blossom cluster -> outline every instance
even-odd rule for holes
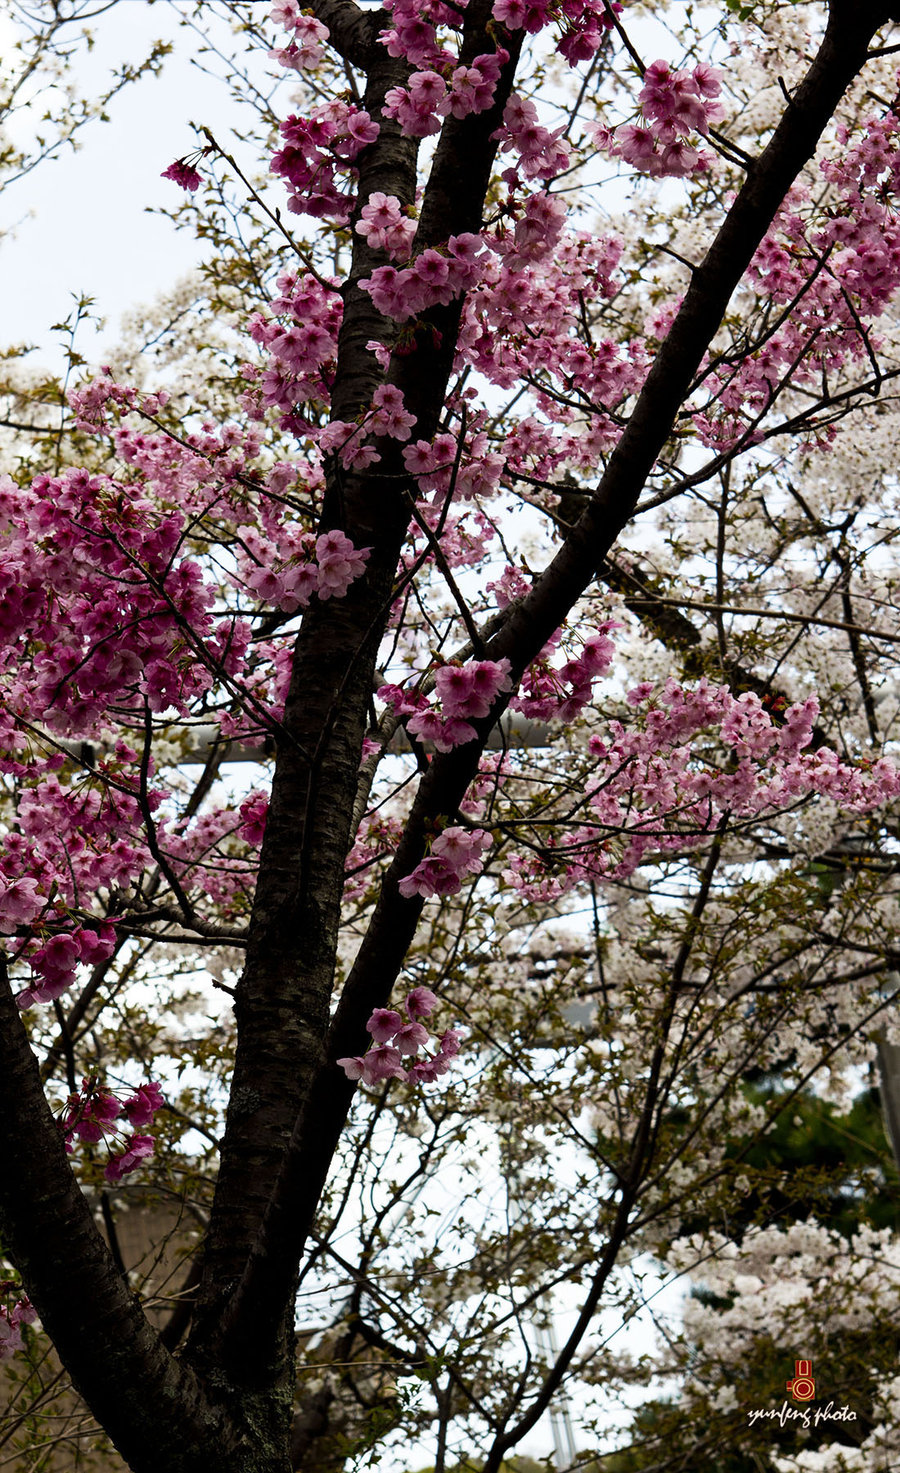
[[[439,0],[431,0],[427,8],[421,4],[421,0],[385,0],[384,9],[391,17],[391,26],[382,31],[379,40],[389,55],[397,59],[404,59],[414,68],[438,68],[442,70],[453,63],[453,56],[438,40],[438,27],[443,26],[451,31],[460,29],[463,6],[445,5]]]
[[[63,735],[95,724],[111,702],[142,709],[145,698],[154,712],[171,706],[184,711],[191,699],[212,684],[208,667],[202,659],[182,660],[176,652],[187,627],[217,662],[238,670],[250,630],[210,615],[213,593],[197,560],[178,554],[187,516],[183,509],[160,515],[152,502],[108,478],[72,468],[58,477],[38,476],[27,490],[4,478],[5,488],[17,502],[18,518],[0,542],[0,589],[4,604],[0,620],[0,660],[14,659],[19,695],[12,706]],[[131,448],[123,437],[122,454]]]
[[[240,581],[262,601],[289,614],[308,606],[313,594],[321,600],[344,596],[353,582],[363,573],[370,553],[370,548],[357,549],[341,531],[334,529],[317,537],[303,532],[290,539],[289,552],[285,548],[285,537],[281,543],[280,555],[273,560],[270,547],[260,538],[249,539],[257,553],[257,561],[247,557],[241,560]]]
[[[518,155],[518,168],[504,173],[503,178],[509,184],[518,182],[519,177],[548,181],[565,171],[570,162],[571,150],[564,136],[566,130],[564,125],[552,131],[540,124],[538,111],[534,102],[515,93],[507,101],[504,109],[502,125],[492,136],[504,151],[511,151]]]
[[[409,256],[412,240],[416,232],[415,221],[405,214],[398,197],[374,190],[369,196],[354,227],[357,234],[365,238],[372,251],[382,252],[394,259],[405,259]]]
[[[638,97],[642,122],[622,125],[613,133],[601,128],[596,140],[611,153],[654,177],[682,177],[708,169],[712,160],[708,154],[697,150],[686,140],[695,132],[705,136],[722,114],[722,106],[717,100],[721,87],[721,74],[714,68],[702,63],[687,71],[673,71],[665,61],[657,60],[647,67]]]
[[[240,806],[239,813],[242,821],[240,831],[245,841],[255,847],[260,845],[264,836],[268,810],[268,799],[266,794],[258,791],[249,795]]]
[[[371,868],[377,860],[392,853],[396,848],[402,834],[402,825],[398,819],[382,812],[377,812],[364,817],[354,843],[345,860],[346,877],[343,895],[346,900],[356,900],[365,893]]]
[[[480,236],[469,233],[449,237],[445,248],[428,248],[418,254],[409,266],[399,267],[388,265],[376,267],[369,276],[360,282],[361,288],[369,294],[378,311],[401,324],[437,304],[446,304],[478,284],[482,278],[484,244]]]
[[[557,719],[564,722],[571,722],[590,701],[594,682],[608,672],[612,665],[615,649],[610,633],[623,626],[616,621],[607,620],[597,627],[597,632],[585,640],[580,654],[569,659],[558,669],[551,667],[549,661],[558,638],[548,643],[525,673],[520,693],[510,701],[511,707],[532,719],[542,720]]]
[[[619,238],[578,233],[563,234],[559,200],[537,193],[519,210],[512,233],[496,243],[482,286],[465,301],[459,347],[460,359],[502,390],[526,379],[538,387],[537,404],[547,418],[528,412],[511,425],[503,448],[509,470],[550,479],[570,464],[593,475],[599,455],[617,441],[620,430],[612,412],[641,388],[651,357],[643,338],[624,344],[604,336],[585,341],[579,325],[581,301],[611,298],[617,290],[616,273],[624,245]],[[587,413],[577,409],[578,400],[592,407]]]
[[[31,963],[32,983],[18,993],[17,1004],[22,1009],[58,998],[75,980],[78,964],[94,969],[113,955],[117,943],[113,921],[102,916],[84,917],[79,897],[85,893],[96,895],[101,887],[130,882],[150,858],[141,835],[141,808],[129,794],[116,791],[105,805],[98,786],[81,792],[61,783],[50,765],[60,766],[61,758],[28,763],[7,759],[6,768],[29,780],[20,787],[16,830],[5,833],[0,864],[0,931],[11,938],[8,949],[14,960]]]
[[[522,29],[531,34],[535,34],[555,22],[561,33],[556,49],[572,65],[592,58],[600,47],[604,34],[615,25],[615,16],[621,13],[624,5],[617,0],[607,5],[603,0],[565,0],[560,4],[555,4],[550,0],[494,0],[492,13],[495,19],[512,29]]]
[[[0,1303],[0,1363],[9,1359],[22,1349],[23,1345],[21,1326],[35,1322],[37,1315],[26,1294],[21,1295],[14,1304]],[[8,1294],[15,1286],[9,1281],[1,1281],[0,1286],[0,1293]]]
[[[785,1230],[775,1227],[750,1228],[739,1245],[717,1232],[706,1238],[698,1234],[676,1240],[667,1256],[671,1265],[687,1272],[711,1294],[703,1299],[692,1296],[685,1300],[685,1327],[693,1343],[714,1344],[727,1363],[738,1367],[759,1333],[803,1344],[813,1304],[820,1329],[835,1337],[865,1333],[880,1304],[896,1305],[900,1278],[900,1246],[893,1231],[862,1224],[848,1241],[837,1231],[811,1220],[792,1223]]]
[[[152,717],[190,717],[200,705],[212,710],[239,677],[244,702],[218,714],[223,738],[246,739],[280,711],[289,674],[290,650],[282,640],[250,642],[250,624],[237,611],[247,592],[286,611],[342,596],[364,570],[370,550],[356,547],[338,527],[316,535],[307,530],[314,513],[317,467],[279,463],[261,473],[254,463],[261,436],[235,424],[179,425],[177,436],[147,421],[165,411],[165,395],[141,395],[106,372],[70,395],[80,428],[108,436],[127,472],[119,478],[72,468],[19,486],[8,476],[0,478],[0,738],[5,778],[16,785],[16,803],[4,828],[0,873],[0,932],[8,936],[14,975],[26,977],[17,998],[20,1009],[56,1001],[76,980],[79,970],[107,963],[117,948],[115,924],[132,887],[162,851],[190,904],[218,907],[217,919],[244,912],[252,886],[252,858],[243,847],[260,839],[266,806],[239,813],[236,805],[211,803],[187,819],[171,816],[171,787],[157,773],[157,745],[149,746]],[[220,573],[202,549],[222,536],[238,547],[237,572]],[[304,288],[296,277],[281,284],[296,303]],[[298,496],[306,497],[311,515],[297,519]]]
[[[78,963],[92,967],[112,956],[116,945],[115,929],[110,923],[101,923],[96,928],[80,926],[72,932],[58,932],[29,953],[28,957],[35,980],[31,985],[18,993],[16,1001],[20,1011],[39,1003],[55,1000],[74,983]]]
[[[474,739],[477,733],[470,721],[482,719],[488,715],[498,695],[511,689],[509,660],[495,661],[485,660],[447,665],[437,671],[434,682],[440,704],[439,708],[429,707],[420,692],[391,685],[382,686],[377,693],[379,698],[392,706],[396,714],[410,716],[405,726],[411,734],[434,745],[437,750],[445,752]]]
[[[161,173],[161,177],[169,179],[184,189],[190,192],[196,191],[200,186],[202,178],[196,167],[196,161],[199,155],[187,155],[175,161]]]
[[[438,1004],[438,999],[430,989],[420,986],[410,991],[405,1001],[405,1017],[395,1010],[380,1007],[374,1010],[366,1026],[374,1042],[365,1055],[338,1059],[337,1063],[351,1080],[359,1080],[370,1086],[394,1078],[407,1082],[426,1084],[433,1083],[448,1071],[461,1043],[458,1030],[448,1029],[439,1036],[436,1053],[419,1057],[419,1051],[429,1045],[431,1037],[422,1019],[429,1017]]]
[[[465,5],[449,5],[433,0],[426,6],[419,0],[388,0],[384,7],[391,17],[391,26],[382,31],[379,40],[393,58],[403,59],[414,69],[409,87],[393,89],[399,96],[388,99],[404,127],[417,137],[436,131],[435,120],[449,113],[458,117],[488,109],[493,100],[499,71],[509,58],[501,47],[493,54],[477,55],[468,66],[460,66],[439,32],[452,33],[460,31]],[[552,25],[558,36],[556,50],[572,65],[593,58],[624,6],[619,0],[529,0],[493,0],[492,17],[498,28],[523,29],[532,35]],[[434,79],[445,85],[436,87]]]
[[[274,0],[270,14],[273,24],[282,29],[293,33],[287,46],[269,49],[269,59],[286,68],[299,71],[315,68],[323,58],[323,47],[329,36],[328,28],[300,5],[298,0]]]
[[[822,161],[821,172],[831,195],[826,220],[810,209],[810,192],[798,185],[792,190],[756,252],[748,274],[764,304],[779,308],[776,324],[733,364],[708,363],[704,377],[704,402],[696,404],[692,420],[702,442],[718,450],[759,438],[759,424],[780,393],[792,383],[818,393],[824,378],[831,380],[848,365],[867,363],[877,341],[866,324],[879,317],[900,286],[900,221],[890,198],[900,185],[900,123],[892,111],[881,118],[869,119],[863,135],[852,143],[845,129],[840,133],[841,154]],[[824,443],[828,444],[830,429],[826,424]]]
[[[457,894],[465,877],[480,873],[483,866],[486,852],[491,846],[492,841],[490,833],[478,828],[467,829],[459,826],[448,826],[434,841],[429,855],[420,862],[411,873],[400,880],[398,887],[401,894],[407,898],[417,895],[425,897]]]
[[[362,150],[378,138],[380,129],[368,112],[352,103],[335,100],[318,107],[306,118],[291,115],[279,125],[284,145],[271,159],[270,169],[285,179],[290,187],[288,208],[292,213],[308,214],[343,226],[349,222],[354,206],[353,186],[357,175],[354,162]]]
[[[392,385],[381,385],[374,392],[370,409],[360,416],[357,423],[334,419],[316,435],[320,451],[325,455],[336,454],[345,468],[361,470],[381,461],[381,455],[372,442],[379,438],[390,438],[402,442],[409,440],[417,418],[406,410],[402,391]]]
[[[439,512],[442,548],[452,567],[457,556],[454,546],[454,533],[459,521],[446,516],[443,504],[451,490],[455,500],[463,502],[493,496],[500,482],[505,463],[503,457],[490,449],[490,439],[484,432],[477,430],[466,439],[465,447],[460,447],[455,436],[449,433],[438,433],[431,442],[418,440],[403,448],[403,460],[407,471],[416,479],[420,493],[432,497],[431,507],[424,505],[421,510],[423,520],[430,522],[433,512]]]
[[[83,1078],[79,1093],[70,1095],[59,1125],[68,1152],[72,1152],[74,1138],[93,1144],[114,1138],[115,1146],[106,1165],[104,1174],[107,1181],[115,1184],[154,1154],[154,1138],[142,1131],[152,1124],[155,1114],[164,1104],[160,1085],[154,1081],[138,1086],[133,1095],[123,1101],[94,1077]],[[118,1123],[125,1116],[131,1131],[124,1132]]]
[[[830,749],[808,750],[819,705],[813,696],[788,708],[777,720],[753,692],[735,697],[728,687],[712,685],[704,678],[690,690],[671,678],[660,689],[647,681],[629,694],[628,701],[643,717],[627,727],[617,721],[610,722],[608,738],[592,735],[587,746],[598,765],[585,793],[591,820],[568,830],[559,854],[551,842],[543,853],[513,854],[502,874],[505,882],[531,900],[553,900],[580,882],[628,878],[648,856],[683,851],[712,834],[727,815],[731,821],[784,813],[802,799],[818,794],[848,813],[868,813],[900,797],[900,771],[888,758],[864,765],[843,761]],[[733,760],[723,765],[715,759],[723,743]],[[716,736],[717,745],[704,750],[703,735]]]
[[[300,413],[308,406],[314,410],[328,403],[342,313],[342,300],[338,292],[310,273],[288,271],[279,276],[269,313],[255,312],[249,318],[247,328],[250,338],[265,352],[266,360],[262,368],[245,367],[244,377],[258,386],[259,408],[254,404],[253,390],[248,390],[245,402],[251,413],[269,408],[279,412],[282,428],[302,433],[307,429]]]
[[[476,56],[470,65],[448,69],[447,81],[437,70],[427,69],[414,71],[410,76],[408,86],[392,88],[387,92],[384,109],[385,115],[396,119],[406,136],[423,137],[439,132],[442,118],[451,115],[459,119],[491,108],[502,67],[509,59],[508,53],[500,47],[497,51]]]

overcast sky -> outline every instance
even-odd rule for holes
[[[3,344],[23,340],[43,345],[42,360],[50,349],[49,325],[69,315],[73,292],[95,297],[96,311],[107,318],[106,342],[115,341],[119,316],[132,305],[149,301],[180,278],[200,259],[200,245],[185,231],[176,232],[170,221],[146,211],[178,202],[178,187],[160,177],[162,169],[194,147],[197,135],[190,122],[209,125],[226,148],[238,113],[225,85],[204,75],[190,58],[195,46],[168,5],[148,5],[145,0],[122,0],[94,23],[98,42],[90,58],[79,54],[78,71],[86,95],[100,90],[106,77],[124,59],[137,60],[158,37],[174,40],[177,52],[168,58],[161,78],[148,77],[128,86],[110,105],[110,123],[92,122],[81,132],[78,152],[69,148],[5,190],[0,198],[0,227],[6,233],[0,243],[0,327]],[[10,21],[0,16],[0,53],[8,49]],[[100,347],[101,341],[86,335],[82,351]]]

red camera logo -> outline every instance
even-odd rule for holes
[[[802,1402],[811,1401],[815,1395],[815,1384],[812,1374],[812,1361],[797,1359],[795,1363],[795,1376],[786,1383],[788,1392],[795,1401]]]

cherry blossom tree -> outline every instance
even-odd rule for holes
[[[220,249],[204,291],[232,313],[227,333],[202,340],[194,379],[102,368],[69,390],[63,429],[38,432],[0,483],[3,795],[0,1246],[10,1266],[0,1317],[0,1358],[11,1373],[48,1337],[90,1411],[134,1473],[285,1473],[429,1437],[435,1467],[470,1459],[494,1473],[573,1387],[585,1412],[578,1436],[592,1453],[613,1401],[663,1373],[681,1379],[680,1467],[722,1448],[770,1456],[736,1381],[750,1349],[816,1358],[836,1332],[896,1333],[897,1239],[863,1214],[848,1235],[827,1222],[828,1182],[803,1183],[804,1212],[786,1212],[760,1152],[784,1114],[824,1098],[843,1108],[891,1034],[897,974],[895,694],[897,286],[900,280],[897,6],[883,1],[673,7],[662,40],[639,3],[399,0],[372,10],[346,0],[227,7],[299,91],[277,117],[264,180],[209,132],[164,171]],[[161,1319],[117,1251],[116,1222],[140,1182],[189,1218],[187,1276]],[[875,1470],[894,1449],[889,1387],[858,1382],[857,1437],[779,1446],[771,1467]],[[610,1338],[641,1311],[649,1265],[699,1286],[680,1333],[655,1360]],[[559,1340],[550,1334],[551,1294],[574,1307]]]

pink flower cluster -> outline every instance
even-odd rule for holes
[[[253,539],[253,551],[260,560],[252,563],[247,558],[241,561],[241,581],[263,601],[287,613],[293,613],[308,606],[314,594],[321,600],[344,596],[353,582],[363,573],[370,553],[370,548],[357,549],[341,531],[334,529],[315,538],[309,533],[295,538],[286,557],[272,559],[270,548],[266,556],[262,539]]]
[[[351,541],[339,529],[334,529],[316,538],[316,557],[318,565],[318,596],[320,600],[345,596],[350,586],[364,571],[371,549],[367,548],[356,549]]]
[[[393,259],[407,259],[416,229],[415,222],[404,214],[399,199],[374,190],[360,212],[360,217],[355,226],[355,232],[367,239],[369,247],[374,251],[384,252]]]
[[[437,42],[437,27],[441,25],[453,29],[460,28],[462,6],[441,4],[441,0],[431,0],[427,7],[418,0],[386,0],[383,9],[392,15],[392,26],[381,33],[379,40],[390,56],[407,61],[413,68],[432,67],[443,69],[452,64],[452,55]]]
[[[511,707],[532,719],[543,720],[557,719],[564,722],[571,722],[590,701],[594,682],[608,672],[612,665],[615,649],[610,633],[623,626],[613,620],[608,620],[597,627],[597,632],[585,641],[580,655],[569,659],[558,669],[551,667],[547,658],[554,645],[548,645],[537,660],[527,670],[522,682],[522,694],[510,702]]]
[[[293,32],[292,38],[286,47],[272,48],[268,54],[270,59],[288,69],[299,70],[313,69],[323,58],[323,44],[327,41],[329,34],[328,28],[307,11],[301,10],[299,0],[275,0],[271,12],[271,21],[279,28]]]
[[[458,894],[464,877],[482,872],[486,851],[491,847],[492,839],[489,833],[479,828],[467,829],[457,826],[445,828],[432,845],[430,854],[418,864],[412,872],[400,880],[398,887],[401,894],[408,899],[417,894],[424,897]]]
[[[519,169],[525,178],[553,179],[567,168],[570,160],[570,149],[564,138],[565,124],[551,132],[540,124],[537,107],[532,101],[514,93],[509,99],[504,109],[502,126],[492,135],[503,149],[515,152],[519,157]],[[502,177],[513,183],[517,177],[514,173]]]
[[[409,266],[399,268],[391,265],[376,267],[370,276],[360,281],[360,287],[369,294],[378,311],[398,322],[404,322],[437,304],[448,304],[456,297],[476,287],[481,281],[485,263],[484,244],[480,236],[470,233],[449,237],[446,247],[426,249],[417,255]]]
[[[160,822],[156,831],[184,891],[215,907],[216,914],[224,920],[245,916],[257,866],[257,856],[242,852],[229,842],[236,831],[243,832],[240,817],[229,805],[207,807],[188,825],[171,826],[165,819]],[[252,831],[256,826],[252,820],[247,827]],[[259,806],[254,804],[255,814],[259,817]]]
[[[356,839],[345,861],[346,880],[343,893],[346,900],[356,900],[365,894],[373,878],[373,867],[378,860],[390,856],[396,848],[402,834],[402,825],[398,819],[377,811],[364,817],[357,834]]]
[[[337,1063],[351,1080],[359,1080],[370,1086],[394,1078],[408,1082],[425,1084],[433,1083],[449,1070],[453,1057],[459,1052],[460,1036],[457,1030],[448,1029],[439,1037],[437,1053],[419,1058],[419,1051],[430,1043],[430,1034],[421,1020],[429,1016],[438,1004],[436,995],[426,987],[417,987],[408,994],[405,1003],[406,1017],[391,1009],[375,1008],[366,1026],[374,1044],[365,1055],[338,1059]],[[404,1060],[413,1061],[404,1068]]]
[[[36,1313],[27,1296],[23,1295],[11,1307],[6,1303],[0,1304],[0,1362],[7,1360],[21,1350],[23,1345],[21,1328],[23,1324],[33,1323],[37,1317]],[[1,1281],[0,1292],[7,1294],[16,1286],[10,1281]]]
[[[396,119],[407,136],[423,137],[439,132],[443,118],[449,115],[459,118],[485,111],[491,107],[502,67],[509,58],[507,51],[500,50],[476,56],[471,65],[448,69],[448,82],[438,71],[430,69],[415,71],[410,75],[408,87],[394,87],[387,92],[384,109],[385,114]]]
[[[379,438],[390,438],[402,442],[409,440],[417,418],[406,410],[402,391],[393,385],[381,385],[374,391],[370,410],[361,416],[358,424],[335,419],[317,434],[317,444],[324,454],[337,454],[344,468],[360,470],[378,462],[382,459],[371,440]]]
[[[636,168],[655,177],[682,177],[707,169],[711,161],[709,154],[700,152],[686,141],[692,132],[708,135],[710,125],[722,117],[723,107],[717,100],[721,87],[721,75],[716,69],[701,63],[689,71],[673,71],[665,61],[657,60],[647,67],[639,95],[643,123],[622,125],[612,134],[600,129],[598,142]]]
[[[29,960],[36,979],[31,986],[21,991],[16,998],[17,1005],[22,1011],[39,1002],[47,1002],[56,999],[74,983],[78,963],[92,967],[109,958],[115,952],[116,938],[114,928],[109,924],[101,924],[95,929],[80,927],[72,933],[56,933],[29,955]]]
[[[155,1081],[139,1086],[133,1095],[123,1101],[94,1077],[83,1078],[80,1093],[71,1095],[59,1124],[68,1151],[72,1151],[74,1137],[92,1144],[106,1141],[111,1134],[116,1140],[116,1147],[105,1168],[105,1176],[108,1182],[118,1182],[154,1153],[154,1141],[151,1136],[136,1133],[152,1124],[155,1114],[164,1104],[160,1086]],[[122,1132],[116,1122],[124,1115],[132,1129],[128,1134]]]
[[[157,415],[166,405],[171,397],[167,391],[161,391],[151,394],[140,394],[134,387],[117,383],[109,367],[103,367],[98,376],[80,387],[69,391],[68,396],[69,406],[75,414],[77,427],[92,433],[105,427],[107,414],[110,410],[119,413],[135,408],[147,415]]]
[[[505,464],[504,457],[490,449],[491,442],[487,434],[477,431],[467,439],[462,456],[458,456],[458,442],[454,435],[447,433],[437,435],[431,443],[419,440],[404,449],[403,458],[406,469],[416,478],[420,492],[424,494],[433,493],[432,506],[440,507],[452,489],[456,502],[495,495]],[[441,523],[444,529],[442,541],[447,543],[444,549],[452,564],[452,540],[449,533],[453,525],[441,514]]]
[[[432,741],[438,750],[446,751],[475,738],[477,734],[469,722],[485,718],[489,713],[498,695],[512,688],[509,659],[498,661],[470,661],[461,666],[449,665],[439,670],[434,678],[441,712],[428,711],[415,714],[408,723],[408,729],[421,738]]]
[[[627,728],[618,722],[610,722],[610,740],[593,735],[588,746],[598,765],[586,794],[592,820],[568,831],[557,852],[549,844],[544,854],[512,855],[503,874],[504,880],[531,900],[550,901],[584,880],[627,879],[648,856],[684,851],[713,833],[725,814],[736,821],[783,813],[811,795],[825,796],[847,813],[866,813],[900,796],[900,771],[887,759],[865,765],[843,762],[831,750],[808,751],[818,707],[814,697],[790,707],[776,720],[754,693],[734,697],[727,687],[710,686],[704,678],[691,690],[670,679],[659,691],[647,681],[628,696],[643,718]],[[730,756],[728,763],[696,738],[714,731]]]
[[[386,685],[377,690],[378,697],[392,706],[397,714],[411,716],[406,727],[413,735],[433,744],[436,749],[444,752],[474,739],[478,735],[470,721],[482,719],[488,715],[498,695],[511,689],[509,660],[498,661],[470,661],[462,665],[447,665],[437,672],[434,680],[441,709],[429,708],[420,692],[409,692],[395,685]]]
[[[764,307],[775,304],[781,309],[775,330],[764,333],[756,349],[728,367],[714,366],[705,379],[706,402],[695,410],[693,422],[703,442],[717,449],[730,449],[743,438],[759,438],[761,421],[783,390],[793,384],[819,391],[823,375],[832,378],[848,365],[866,361],[874,343],[868,327],[885,309],[900,287],[900,219],[892,202],[900,185],[900,122],[891,110],[882,117],[868,120],[863,135],[852,144],[846,129],[839,132],[840,154],[820,164],[830,193],[826,219],[810,207],[808,192],[795,186],[757,251],[748,274]],[[826,424],[825,444],[832,429]]]
[[[261,404],[279,411],[281,428],[305,435],[309,429],[300,412],[302,406],[327,404],[342,315],[342,300],[338,292],[327,287],[309,273],[287,271],[277,279],[278,290],[271,303],[271,316],[258,312],[251,315],[247,324],[249,335],[267,355],[268,361],[263,368],[245,367],[244,376],[258,381]],[[247,394],[248,408],[253,409],[252,396]]]
[[[51,1003],[76,981],[78,971],[105,963],[115,950],[111,915],[128,908],[127,892],[151,861],[146,831],[148,822],[201,917],[211,910],[217,920],[245,915],[253,879],[252,858],[230,839],[242,826],[258,838],[264,812],[238,814],[238,804],[209,805],[201,814],[179,818],[180,792],[172,793],[143,746],[145,708],[172,717],[220,707],[223,736],[245,740],[278,713],[289,671],[290,649],[283,639],[250,642],[251,626],[237,612],[249,586],[195,551],[216,541],[240,548],[238,573],[287,575],[269,594],[290,596],[294,575],[322,600],[340,597],[364,570],[367,556],[337,528],[314,537],[296,508],[303,501],[315,517],[320,472],[312,461],[261,468],[254,463],[261,437],[235,424],[178,423],[176,438],[136,416],[164,413],[163,396],[141,396],[106,374],[71,397],[81,426],[108,434],[128,469],[122,480],[73,468],[22,486],[0,477],[0,743],[6,780],[16,788],[15,816],[6,829],[0,861],[0,933],[9,936],[20,1007]],[[247,706],[234,716],[228,711],[238,678]]]
[[[508,236],[497,242],[492,274],[465,303],[459,349],[461,359],[502,390],[524,381],[539,385],[539,404],[548,419],[527,413],[510,427],[504,446],[504,461],[510,471],[549,480],[568,467],[581,467],[592,475],[599,457],[617,441],[621,429],[610,413],[641,387],[650,359],[643,339],[623,344],[607,337],[585,342],[579,324],[580,302],[612,297],[617,289],[616,272],[623,244],[615,238],[576,233],[561,235],[560,202],[545,195],[532,195]],[[580,399],[591,407],[587,414],[556,402],[562,395],[567,406]]]
[[[560,24],[563,34],[556,48],[571,65],[594,56],[601,42],[604,31],[611,29],[614,24],[614,15],[621,13],[623,7],[619,0],[613,0],[609,6],[602,0],[562,0],[562,4],[555,4],[550,0],[494,0],[493,11],[494,18],[511,29],[523,29],[530,34],[536,34],[554,21]]]
[[[543,263],[554,253],[562,236],[565,222],[565,208],[561,201],[543,191],[530,196],[517,214],[512,239],[506,238],[499,246],[503,253],[505,270],[514,276],[527,263]]]
[[[67,469],[59,477],[37,476],[29,489],[14,487],[17,519],[0,541],[0,669],[12,658],[8,678],[18,690],[10,708],[64,736],[96,725],[113,702],[120,710],[143,709],[145,697],[154,712],[169,706],[185,711],[189,701],[212,685],[208,661],[198,656],[202,647],[212,662],[237,670],[251,631],[228,617],[214,621],[209,611],[215,595],[198,561],[183,551],[186,509],[161,508],[135,487],[78,469]],[[176,487],[170,451],[161,485],[184,498],[195,470],[209,476],[209,465],[198,456],[179,457],[185,472],[182,485]],[[158,454],[155,435],[140,445],[132,432],[122,438],[120,450],[136,464],[152,463]],[[193,632],[194,658],[183,659],[185,628]]]
[[[240,829],[241,836],[252,846],[257,847],[261,844],[264,836],[268,809],[268,797],[265,793],[257,792],[250,795],[240,806],[239,813],[242,821]]]
[[[190,192],[196,191],[202,182],[201,177],[194,164],[188,161],[192,158],[196,159],[197,155],[189,155],[176,161],[161,173],[161,177],[170,179],[184,189]]]
[[[391,56],[404,59],[414,68],[424,68],[443,79],[450,79],[454,116],[465,116],[467,112],[484,110],[491,105],[496,84],[494,69],[500,70],[493,57],[477,56],[471,67],[453,67],[454,58],[438,39],[438,27],[459,31],[464,6],[448,5],[433,0],[426,6],[419,0],[388,0],[384,7],[392,15],[392,26],[381,33],[380,40]],[[595,55],[604,33],[614,26],[614,16],[622,11],[620,0],[532,0],[494,0],[493,19],[511,30],[524,29],[533,35],[552,24],[559,26],[558,50],[572,65]],[[501,66],[507,60],[505,53],[499,52]]]
[[[0,874],[0,932],[12,935],[19,926],[27,925],[37,917],[47,902],[46,897],[39,893],[37,880],[29,876],[20,877],[10,881]]]
[[[288,197],[288,210],[327,219],[338,225],[346,225],[351,217],[354,203],[352,193],[339,184],[339,176],[345,175],[351,186],[357,175],[352,163],[364,147],[374,142],[379,134],[379,126],[366,111],[353,104],[335,100],[318,108],[306,119],[291,114],[279,127],[286,143],[271,159],[271,171],[285,178],[293,191]]]
[[[595,55],[602,41],[604,32],[613,29],[615,22],[614,17],[622,11],[624,4],[617,0],[569,0],[563,0],[559,7],[563,34],[556,48],[571,65],[590,59]]]

